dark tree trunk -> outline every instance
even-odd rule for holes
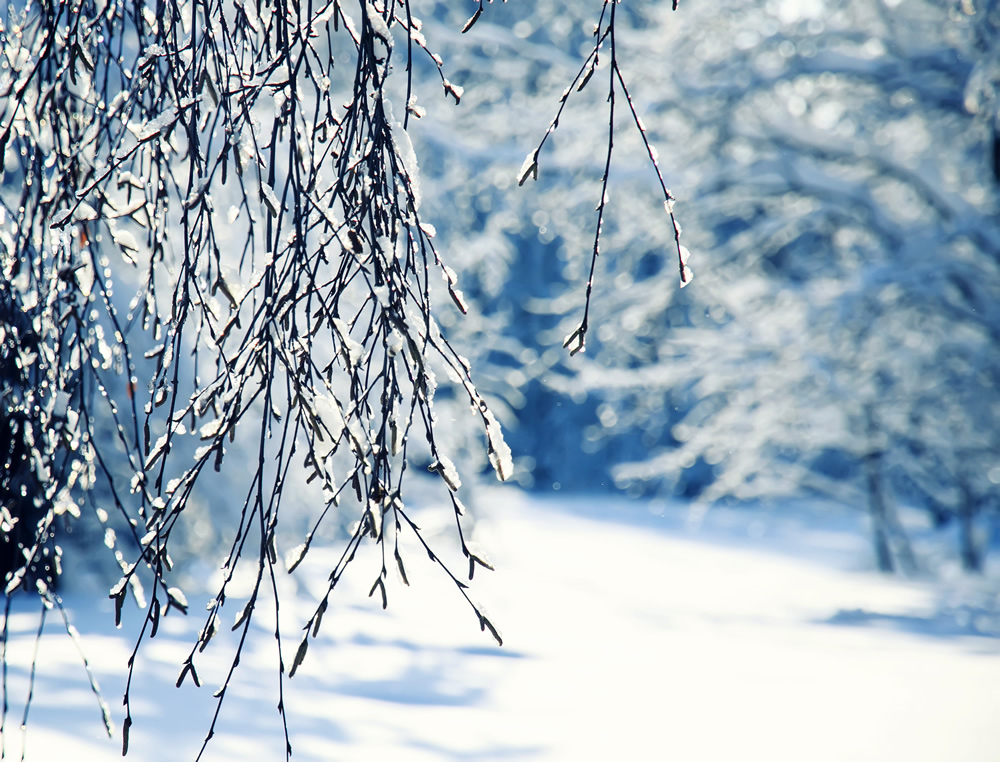
[[[12,306],[7,289],[0,289],[0,320],[6,329],[0,342],[0,509],[0,591],[4,590],[10,577],[23,567],[26,561],[23,550],[35,548],[39,525],[47,515],[48,505],[33,468],[31,441],[38,437],[37,426],[20,402],[27,376],[14,360],[18,343],[32,345],[36,337],[23,315]],[[26,581],[31,585],[35,579],[43,580],[50,586],[54,586],[56,575],[51,548],[38,547],[29,565]],[[42,545],[52,546],[51,536]]]
[[[39,524],[45,517],[47,510],[31,468],[30,452],[24,440],[25,422],[22,416],[8,415],[0,424],[0,504],[3,508],[0,535],[0,582],[4,588],[12,575],[25,564],[26,558],[23,551],[35,547]],[[30,562],[26,579],[30,584],[36,579],[41,579],[51,586],[56,582],[51,555],[40,546]],[[52,544],[46,541],[43,546]]]
[[[879,441],[880,437],[879,427],[873,406],[866,406],[866,423],[869,449],[863,460],[869,500],[869,509],[872,521],[873,540],[877,563],[880,571],[888,573],[895,571],[897,558],[903,572],[909,574],[917,573],[918,566],[909,540],[896,512],[888,503],[885,497],[882,479],[881,468],[884,451]]]
[[[960,484],[961,502],[959,509],[959,528],[960,554],[963,570],[974,573],[983,573],[983,555],[975,537],[975,519],[978,513],[978,505],[966,480],[962,479]]]
[[[881,484],[881,476],[879,468],[882,455],[881,451],[873,451],[864,457],[869,504],[869,508],[872,524],[873,542],[878,570],[885,573],[891,573],[895,571],[895,564],[889,540],[889,532],[885,501]]]

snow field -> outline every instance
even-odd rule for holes
[[[943,622],[939,610],[943,583],[886,578],[867,571],[867,538],[833,522],[775,513],[762,531],[760,516],[732,509],[713,510],[697,533],[687,529],[679,505],[653,516],[645,503],[544,500],[504,488],[488,492],[475,536],[488,550],[498,572],[477,574],[473,591],[503,632],[505,645],[497,649],[449,582],[414,553],[407,568],[413,587],[390,583],[388,611],[366,596],[380,561],[362,556],[332,600],[322,631],[293,680],[284,682],[294,760],[674,759],[695,762],[715,760],[985,762],[1000,759],[1000,641]],[[24,737],[29,761],[72,758],[84,762],[120,759],[120,738],[103,739],[99,713],[73,646],[51,615],[40,650],[40,669],[26,737],[17,731],[38,614],[24,610],[12,616],[6,753],[18,759]],[[191,617],[165,619],[161,633],[142,650],[134,697],[130,757],[145,760],[193,759],[211,720],[212,692],[222,680],[233,636],[210,648],[196,661],[204,686],[172,687],[200,620],[193,595]],[[205,760],[275,760],[283,758],[272,626],[263,607]],[[79,592],[66,597],[119,729],[123,667],[138,614],[133,608],[121,633],[113,629],[110,602],[96,606]],[[286,665],[301,637],[297,626],[313,609],[309,594],[289,584],[281,610]],[[322,553],[306,559],[303,570],[322,581]]]

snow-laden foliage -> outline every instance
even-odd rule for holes
[[[811,4],[723,5],[675,37],[679,61],[692,63],[665,79],[655,124],[690,141],[680,180],[695,200],[687,222],[704,236],[699,243],[713,251],[713,265],[687,305],[635,306],[640,331],[619,331],[602,356],[620,368],[646,366],[636,373],[588,368],[588,385],[614,389],[616,426],[637,426],[650,405],[676,409],[658,432],[659,451],[615,470],[619,483],[641,489],[676,487],[687,470],[700,468],[705,503],[726,497],[755,500],[810,491],[869,506],[880,566],[913,565],[890,495],[925,503],[941,520],[957,514],[964,524],[962,554],[968,568],[978,568],[982,538],[974,537],[972,522],[988,505],[999,481],[1000,359],[1000,231],[992,163],[993,115],[973,106],[997,57],[975,42],[978,25],[995,18],[997,4],[868,3],[843,1]]]
[[[774,2],[710,2],[675,16],[666,4],[620,5],[616,40],[644,134],[661,150],[666,183],[679,189],[694,284],[682,291],[666,286],[688,248],[675,249],[656,175],[648,171],[646,147],[635,131],[618,133],[606,199],[591,192],[603,174],[608,125],[575,112],[607,100],[605,60],[582,92],[573,94],[538,163],[522,149],[588,50],[593,23],[585,8],[538,2],[526,13],[508,7],[486,15],[467,33],[444,40],[448,60],[470,85],[463,104],[474,112],[471,119],[440,111],[428,116],[436,130],[414,135],[433,150],[436,186],[450,195],[427,194],[428,207],[447,203],[460,230],[455,255],[471,305],[491,322],[455,327],[485,333],[491,324],[509,325],[504,343],[479,342],[484,388],[504,411],[516,452],[533,464],[536,485],[593,488],[614,483],[636,493],[661,491],[699,497],[705,505],[724,498],[753,501],[809,491],[870,509],[882,565],[912,563],[893,505],[901,499],[927,506],[934,521],[962,525],[963,555],[972,569],[983,552],[1000,466],[996,460],[998,295],[997,159],[998,5],[993,2]],[[587,353],[568,358],[559,346],[576,332],[588,282],[594,285]],[[591,219],[600,206],[604,244],[615,256],[592,259],[593,239],[579,221]],[[511,102],[520,116],[513,124],[474,120],[500,102]],[[668,66],[643,65],[668,51]],[[501,10],[517,22],[500,26]],[[510,194],[520,178],[537,176]]]
[[[4,298],[15,318],[5,324],[5,365],[14,366],[3,403],[25,421],[10,427],[33,451],[20,467],[37,486],[26,495],[40,510],[28,562],[48,548],[56,515],[79,509],[98,471],[135,542],[109,542],[124,575],[111,591],[119,617],[130,586],[154,635],[161,612],[188,607],[182,592],[169,581],[171,539],[204,470],[219,469],[237,429],[256,428],[259,441],[255,460],[245,464],[245,493],[232,546],[222,557],[224,576],[196,649],[203,650],[214,631],[238,564],[257,564],[253,600],[274,581],[279,508],[290,464],[301,457],[326,498],[292,568],[307,550],[316,528],[346,496],[360,506],[358,520],[341,562],[329,572],[331,592],[361,541],[370,536],[403,568],[399,549],[384,538],[386,525],[395,544],[404,528],[421,536],[402,502],[402,480],[412,433],[419,431],[450,494],[461,483],[435,438],[435,367],[445,367],[481,420],[499,477],[510,476],[510,455],[493,415],[471,381],[469,369],[438,328],[431,305],[430,278],[443,267],[429,227],[421,222],[417,160],[406,132],[410,108],[394,113],[387,82],[393,62],[421,52],[420,22],[402,8],[364,4],[351,15],[336,2],[319,7],[193,2],[137,7],[113,3],[44,3],[10,14],[5,42],[7,107],[3,134],[8,178],[18,177],[23,190],[4,196]],[[138,268],[136,292],[125,309],[115,297],[111,276],[123,259]],[[119,448],[99,440],[97,415],[114,419]],[[127,336],[142,329],[158,343],[134,358]],[[201,441],[187,464],[170,455],[192,437]],[[111,393],[109,376],[127,374],[127,400]],[[8,595],[24,581],[26,562],[6,580]],[[180,677],[197,676],[193,650]],[[396,53],[396,32],[413,43]],[[453,498],[459,542],[469,556]],[[462,304],[452,274],[446,288]],[[34,518],[5,514],[8,525]],[[237,626],[249,627],[253,606]],[[109,463],[125,457],[127,470]]]
[[[476,420],[488,462],[500,480],[512,479],[516,469],[497,416],[472,379],[472,365],[442,331],[471,308],[455,273],[442,259],[435,228],[421,212],[427,188],[410,133],[433,97],[458,105],[467,91],[432,47],[409,1],[322,2],[178,0],[145,4],[112,0],[45,0],[10,6],[0,28],[0,147],[4,173],[0,196],[0,391],[4,408],[2,488],[6,595],[33,586],[48,607],[56,604],[62,516],[95,515],[121,577],[109,590],[119,620],[129,593],[145,614],[124,697],[123,749],[127,752],[132,713],[129,689],[140,648],[170,611],[190,608],[172,557],[195,543],[222,570],[201,631],[176,681],[200,684],[197,661],[219,629],[235,578],[249,570],[253,583],[232,628],[242,634],[231,663],[235,671],[259,600],[268,595],[278,609],[280,555],[289,573],[299,569],[315,539],[330,537],[329,525],[348,526],[343,552],[293,652],[274,622],[280,676],[300,670],[339,580],[363,543],[373,543],[383,559],[370,593],[386,605],[389,568],[408,584],[403,538],[419,546],[465,596],[482,629],[501,641],[499,632],[415,522],[406,504],[407,470],[420,465],[436,477],[471,579],[477,566],[492,568],[463,525],[461,454],[451,450],[458,414]],[[617,126],[616,109],[631,121],[657,176],[666,220],[673,220],[672,201],[619,63],[616,36],[619,3],[608,0],[591,8],[596,25],[564,94],[547,105],[558,110],[520,180],[536,176],[568,100],[603,70],[608,110],[605,157],[590,257],[592,274],[601,245]],[[291,479],[319,486],[320,498],[284,522],[310,526],[288,549],[277,534]],[[215,494],[226,505],[206,506],[202,493],[212,471],[227,471],[240,490]],[[573,352],[584,349],[593,277],[577,327],[565,342]],[[481,4],[455,34],[478,34],[488,15]],[[449,416],[440,420],[435,405],[440,373]],[[669,237],[681,260],[678,223]],[[448,17],[450,11],[429,5],[429,15]],[[216,691],[220,709],[230,678]]]

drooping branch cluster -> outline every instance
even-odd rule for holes
[[[299,565],[319,526],[343,499],[356,502],[360,519],[305,636],[318,634],[321,611],[360,543],[369,539],[382,546],[383,565],[373,588],[383,594],[388,565],[406,574],[398,537],[410,531],[465,594],[465,585],[442,563],[407,512],[401,495],[412,436],[420,435],[451,501],[461,548],[471,567],[489,564],[470,549],[462,532],[458,470],[437,444],[433,399],[442,367],[482,421],[491,463],[502,480],[513,468],[499,425],[471,379],[470,366],[440,333],[431,304],[438,276],[458,309],[466,309],[454,272],[444,265],[434,244],[434,228],[421,220],[417,160],[404,126],[410,115],[421,115],[409,78],[399,115],[389,99],[393,66],[410,73],[414,52],[429,50],[407,3],[363,2],[350,13],[344,4],[197,0],[154,3],[45,1],[11,13],[3,32],[9,66],[1,83],[7,104],[0,125],[9,181],[20,180],[21,193],[3,192],[3,403],[19,416],[10,433],[32,451],[18,466],[44,496],[27,556],[32,562],[52,545],[52,525],[59,513],[78,513],[96,479],[133,534],[128,543],[105,536],[124,573],[111,592],[119,618],[128,588],[147,611],[135,652],[169,609],[187,610],[185,595],[170,581],[171,549],[205,468],[220,469],[236,432],[256,430],[257,450],[231,545],[222,560],[224,577],[199,638],[178,679],[198,679],[195,658],[217,631],[228,588],[239,563],[255,565],[255,585],[233,629],[242,629],[241,650],[262,586],[278,599],[276,530],[290,468],[302,463],[326,496],[308,536],[288,557],[289,571]],[[111,280],[112,260],[120,256],[133,266],[122,279],[135,296],[125,301]],[[8,594],[23,583],[29,564],[21,565],[7,580]],[[9,527],[35,519],[9,510],[4,500],[4,520]],[[126,692],[124,746],[129,745],[131,671]],[[445,92],[458,101],[462,91],[442,75]],[[469,599],[483,629],[498,632]],[[308,641],[304,638],[289,673],[299,667]]]
[[[406,468],[424,460],[440,480],[471,581],[477,566],[493,568],[464,534],[459,471],[443,449],[434,407],[438,373],[444,371],[454,396],[467,400],[483,431],[488,458],[499,479],[509,479],[514,468],[498,422],[473,382],[470,366],[437,327],[435,299],[445,293],[461,312],[468,310],[454,271],[441,260],[433,226],[421,218],[419,169],[406,127],[425,113],[414,90],[415,57],[428,58],[447,98],[459,103],[464,90],[449,79],[406,0],[148,0],[43,0],[9,8],[0,31],[0,154],[4,161],[0,198],[0,395],[5,417],[0,429],[2,511],[7,595],[32,584],[50,606],[61,553],[55,535],[61,518],[93,509],[121,578],[110,592],[119,622],[129,592],[145,612],[125,688],[124,751],[128,749],[133,671],[142,643],[156,635],[162,615],[190,608],[173,572],[206,471],[220,471],[238,458],[245,491],[229,507],[217,552],[222,578],[177,681],[200,682],[197,660],[219,630],[238,569],[253,581],[234,618],[238,640],[205,743],[210,739],[261,599],[279,604],[278,559],[293,573],[325,529],[349,511],[357,519],[290,660],[274,617],[280,672],[278,706],[284,720],[283,678],[298,671],[346,568],[364,544],[374,545],[382,563],[370,592],[387,605],[386,578],[391,567],[408,583],[401,538],[410,537],[455,584],[486,631],[502,637],[418,527],[404,501]],[[610,49],[608,143],[582,324],[565,342],[573,353],[583,350],[611,171],[617,99],[622,94],[654,168],[674,230],[682,284],[690,279],[672,200],[619,65],[615,31],[617,1],[604,0],[591,51],[561,101],[559,111],[520,176],[537,175],[539,152],[556,127],[571,92],[583,90]],[[323,494],[297,547],[280,555],[277,531],[292,480],[303,474]],[[462,31],[469,31],[484,11],[481,3]]]
[[[598,22],[594,27],[594,44],[573,80],[561,96],[558,110],[539,144],[526,158],[519,173],[518,184],[523,185],[529,177],[537,180],[540,153],[550,135],[557,129],[564,109],[573,93],[583,91],[601,64],[601,53],[607,44],[610,54],[610,61],[607,66],[608,78],[608,131],[607,146],[601,184],[601,196],[596,208],[597,220],[582,320],[577,328],[565,338],[563,346],[569,348],[571,355],[584,350],[589,326],[589,316],[597,259],[600,253],[600,246],[606,207],[609,200],[609,185],[614,145],[617,92],[624,95],[631,117],[638,131],[650,162],[656,174],[663,197],[664,208],[672,223],[681,287],[687,286],[694,274],[687,263],[689,252],[680,242],[681,227],[674,213],[674,197],[667,187],[660,169],[656,150],[649,141],[645,126],[635,107],[631,94],[619,64],[618,50],[615,32],[618,0],[605,0]],[[672,9],[678,9],[676,0]],[[468,26],[478,17],[477,13]]]

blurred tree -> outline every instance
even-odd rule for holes
[[[577,223],[593,212],[590,184],[601,177],[603,123],[577,117],[597,101],[572,101],[534,188],[507,195],[524,144],[574,69],[572,52],[587,44],[588,22],[584,10],[539,2],[530,9],[499,9],[466,35],[445,39],[448,60],[470,85],[465,114],[434,113],[426,137],[441,195],[429,194],[428,205],[450,205],[460,241],[454,260],[487,323],[467,320],[457,331],[509,326],[503,344],[475,341],[490,397],[506,407],[514,449],[534,464],[535,485],[592,488],[614,481],[635,493],[663,492],[699,498],[703,506],[720,499],[762,500],[818,494],[867,508],[879,567],[917,566],[895,506],[901,500],[925,506],[937,526],[957,526],[963,565],[978,568],[988,543],[997,483],[998,233],[993,169],[1000,75],[997,2],[798,2],[775,0],[764,4],[714,3],[672,18],[666,4],[622,5],[618,35],[626,70],[642,98],[635,106],[654,144],[670,147],[670,181],[685,190],[688,243],[696,251],[711,251],[711,263],[692,290],[663,289],[663,275],[675,266],[669,229],[656,232],[661,200],[637,134],[618,139],[602,233],[616,256],[598,259],[591,274],[587,230]],[[598,352],[569,358],[557,348],[578,326],[581,281],[596,284],[589,342]],[[522,118],[502,128],[484,116],[509,97]],[[669,50],[669,67],[641,65]],[[590,86],[582,99],[607,97]]]
[[[635,319],[650,329],[613,332],[618,339],[600,358],[622,368],[651,363],[632,376],[589,368],[591,386],[613,393],[617,420],[633,425],[631,411],[677,404],[677,415],[659,453],[617,468],[616,479],[637,489],[674,488],[683,472],[700,464],[712,467],[699,498],[706,503],[726,497],[748,500],[817,493],[868,505],[879,568],[916,566],[891,497],[919,500],[942,517],[958,516],[965,568],[980,569],[983,542],[974,526],[996,490],[1000,394],[1000,237],[991,162],[994,106],[978,109],[976,103],[997,57],[980,42],[979,18],[995,23],[996,5],[841,1],[834,3],[727,4],[685,19],[692,26],[673,37],[678,65],[660,84],[661,99],[650,107],[650,133],[689,142],[680,175],[694,202],[687,223],[712,235],[698,242],[713,251],[713,270],[700,280],[694,302],[647,305]]]

